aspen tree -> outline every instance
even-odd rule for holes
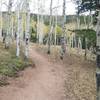
[[[100,100],[100,10],[99,8],[99,13],[97,27],[97,35],[96,33],[97,38],[97,42],[96,46],[97,52],[96,51],[97,59],[96,58],[97,65],[96,72],[97,86],[97,100]],[[100,5],[100,0],[99,3]]]
[[[30,33],[30,14],[29,1],[28,0],[24,1],[26,2],[26,26],[25,39],[25,58],[27,59],[29,56],[29,47]]]
[[[74,39],[73,32],[71,38],[72,42],[72,48],[74,48],[74,43],[73,45],[74,41],[73,43]]]
[[[3,27],[2,22],[2,0],[0,0],[0,39],[2,36],[2,25]]]
[[[54,43],[56,47],[57,35],[56,37],[57,33],[57,29],[58,19],[58,8],[56,8],[56,12],[55,19],[55,31],[54,38],[55,40]],[[58,0],[57,4],[59,7],[59,0]]]
[[[75,32],[73,37],[74,45],[75,49],[77,46],[76,35],[76,34]]]
[[[21,22],[20,9],[20,0],[17,0],[18,5],[17,6],[17,22],[18,20],[17,24],[17,28],[16,39],[16,43],[17,47],[16,50],[17,48],[16,52],[16,56],[19,57],[20,53],[20,36],[21,28],[20,30],[21,26],[20,28]]]
[[[77,28],[79,31],[80,27],[80,19],[78,14],[77,21]]]
[[[82,45],[81,38],[79,36],[78,43],[78,54],[81,54],[82,52]]]
[[[90,29],[93,24],[93,18],[91,10],[90,11],[90,16],[89,14],[90,20],[89,25],[90,27]]]
[[[44,34],[43,33],[44,29],[43,31],[44,25],[44,16],[43,15],[44,11],[43,7],[45,7],[45,0],[41,0],[40,5],[40,14],[41,14],[40,18],[39,29],[40,29],[39,32],[39,44],[43,44],[43,40],[44,36],[43,37]]]
[[[12,16],[11,21],[11,36],[13,41],[14,37],[14,14],[12,12],[12,14],[11,18]]]
[[[7,16],[8,14],[7,19],[7,23],[8,21],[7,26],[7,31],[5,41],[5,47],[6,49],[9,48],[11,40],[11,12],[13,1],[14,0],[9,0],[9,4],[7,5],[8,9],[8,11]]]
[[[56,47],[56,42],[57,36],[56,38],[57,32],[57,14],[55,17],[55,33],[54,38],[55,36],[55,42],[54,43]],[[56,11],[57,11],[57,10],[56,9]]]
[[[38,0],[38,8],[37,21],[37,43],[39,43],[39,39],[40,27],[39,29],[40,23],[40,0]]]
[[[50,20],[49,24],[50,28],[48,35],[48,52],[46,53],[50,54],[51,52],[51,38],[52,28],[53,30],[52,25],[52,8],[53,0],[51,0],[50,5]]]
[[[76,2],[78,6],[77,9],[78,7],[77,18],[77,28],[79,31],[80,27],[80,21],[79,10],[79,6],[82,2],[82,0],[76,0]]]
[[[63,59],[64,54],[66,51],[66,31],[65,33],[66,29],[66,25],[65,27],[66,20],[66,16],[65,12],[66,8],[66,0],[63,0],[63,24],[62,28],[63,30],[63,34],[61,38],[61,57],[59,58]]]
[[[43,19],[43,15],[41,15],[40,20],[40,25],[39,29],[40,27],[39,38],[39,44],[43,44],[43,24],[44,26],[43,22],[44,23]]]

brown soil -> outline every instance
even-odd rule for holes
[[[35,46],[31,46],[30,49],[30,56],[33,60],[36,66],[37,67],[31,68],[31,67],[20,73],[20,77],[18,78],[9,79],[10,85],[4,87],[0,87],[0,100],[95,100],[96,96],[95,77],[95,64],[91,62],[85,61],[78,57],[74,55],[71,56],[67,54],[63,61],[62,61],[59,59],[55,61],[48,56],[43,54],[43,52],[41,52],[35,49],[36,48]]]

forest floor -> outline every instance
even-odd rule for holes
[[[30,67],[19,73],[19,77],[17,78],[10,78],[9,81],[10,85],[4,86],[5,87],[0,87],[0,100],[96,100],[96,94],[95,71],[96,67],[95,66],[95,62],[88,61],[84,60],[80,57],[79,56],[66,54],[66,55],[64,58],[64,60],[60,60],[58,54],[55,54],[47,55],[45,51],[36,45],[32,44],[30,48],[30,57],[34,62],[35,63],[35,67]]]
[[[0,86],[8,85],[10,83],[8,82],[7,81],[8,77],[18,77],[18,75],[19,71],[23,70],[27,67],[31,65],[33,65],[33,61],[32,63],[31,60],[27,61],[25,61],[24,56],[21,50],[21,54],[19,58],[17,58],[15,54],[16,54],[16,49],[15,44],[13,44],[9,47],[11,48],[5,49],[5,45],[1,42],[0,43]]]

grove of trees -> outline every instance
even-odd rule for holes
[[[9,49],[14,42],[16,45],[16,57],[20,57],[21,53],[22,48],[23,49],[25,58],[26,60],[29,56],[29,49],[30,41],[36,43],[40,45],[46,45],[47,47],[47,53],[50,54],[52,53],[51,49],[52,45],[57,46],[61,47],[60,48],[61,59],[63,59],[64,55],[69,52],[65,49],[68,48],[73,48],[79,50],[77,51],[84,50],[84,55],[86,60],[87,58],[87,51],[92,51],[92,53],[97,55],[96,59],[97,61],[97,73],[96,71],[97,79],[97,89],[98,93],[97,96],[97,100],[100,100],[100,73],[100,0],[71,0],[71,2],[75,3],[76,7],[77,10],[76,15],[68,15],[66,14],[67,0],[63,0],[63,1],[62,5],[59,4],[60,0],[57,0],[57,2],[56,7],[53,7],[53,0],[50,0],[50,2],[48,14],[44,13],[46,12],[45,8],[46,4],[45,5],[46,0],[37,0],[37,8],[35,8],[35,3],[34,5],[34,9],[37,9],[37,14],[33,13],[31,13],[30,8],[30,4],[33,1],[29,0],[17,0],[16,2],[13,0],[8,0],[8,4],[5,0],[0,0],[0,38],[5,45],[5,49]],[[2,5],[5,5],[7,9],[4,13],[2,10]],[[60,6],[62,9],[62,14],[60,15],[58,14]],[[88,12],[88,15],[85,15],[86,12]],[[12,10],[14,6],[15,10]]]

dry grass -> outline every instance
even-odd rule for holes
[[[37,50],[39,50],[39,52],[43,53],[43,55],[49,56],[50,60],[50,61],[54,61],[54,63],[57,63],[62,64],[63,70],[64,68],[64,72],[65,88],[66,100],[96,100],[96,77],[95,79],[96,66],[95,59],[94,61],[89,60],[85,60],[83,56],[79,54],[79,56],[77,52],[78,51],[71,50],[71,51],[69,50],[66,55],[65,55],[63,60],[60,60],[60,48],[58,47],[56,48],[52,47],[52,50],[51,55],[47,55],[46,53],[47,51],[47,47],[43,46],[39,46],[38,45]],[[84,52],[83,53],[84,55]]]

